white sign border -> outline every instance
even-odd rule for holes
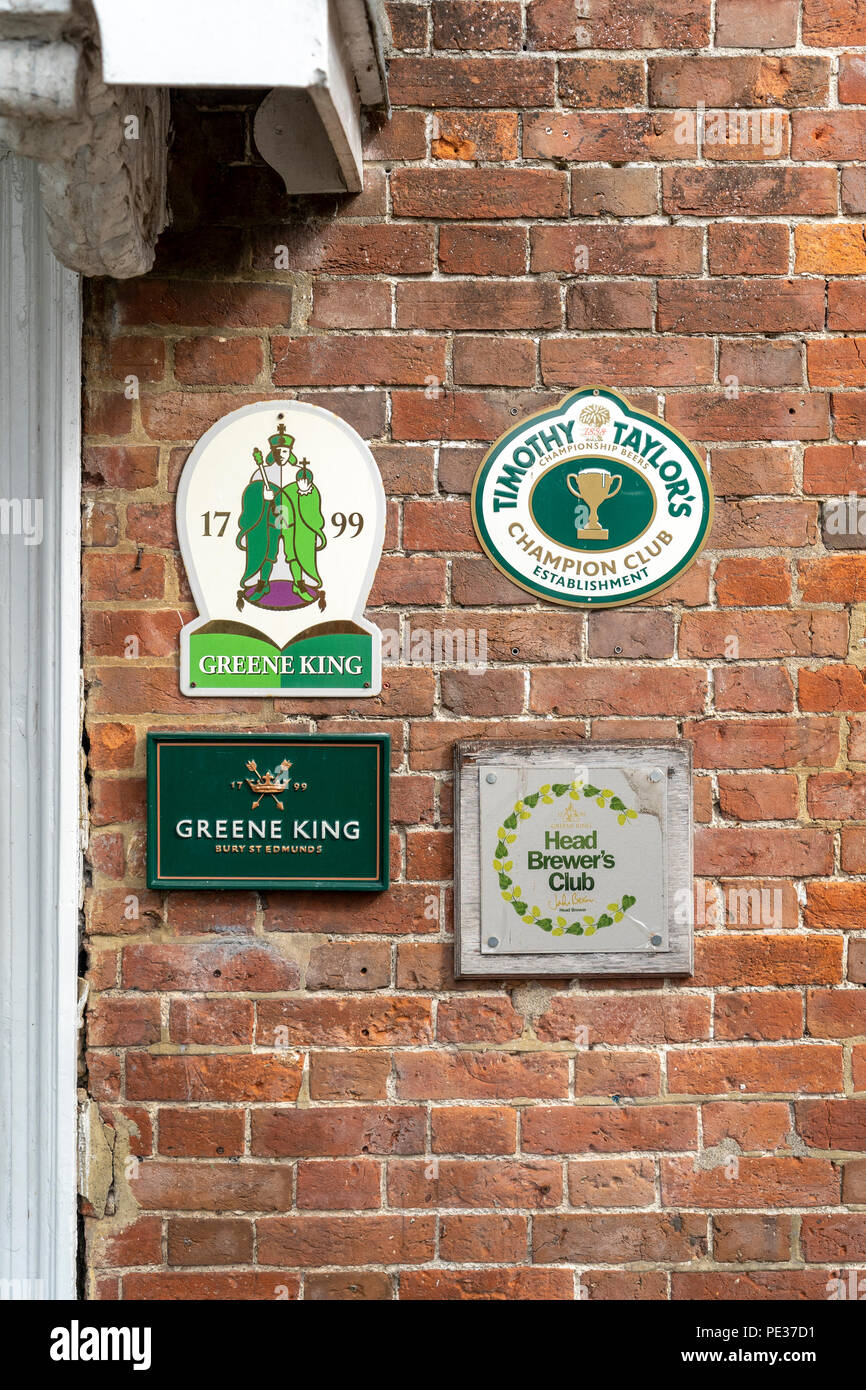
[[[302,700],[316,698],[346,699],[367,698],[380,695],[382,686],[381,630],[365,618],[364,611],[383,550],[386,518],[386,498],[378,465],[368,445],[351,425],[333,412],[312,403],[283,398],[252,403],[225,414],[198,439],[183,467],[176,498],[176,523],[182,561],[198,612],[197,618],[182,628],[179,636],[180,658],[180,690],[183,695],[193,698],[260,698]],[[359,592],[353,620],[372,637],[372,666],[370,688],[307,687],[297,690],[270,687],[208,688],[191,685],[189,668],[190,640],[193,633],[206,624],[226,616],[210,614],[194,568],[186,562],[193,555],[186,522],[187,500],[195,466],[202,454],[228,425],[243,417],[258,414],[273,413],[288,408],[306,413],[328,415],[366,460],[379,484],[376,490],[375,541]]]

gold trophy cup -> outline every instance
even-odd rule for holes
[[[580,497],[589,507],[590,515],[586,526],[577,530],[577,539],[590,540],[607,540],[609,533],[599,522],[598,511],[603,503],[616,495],[622,486],[622,477],[602,468],[587,468],[576,474],[569,474],[566,480],[569,491],[574,495]]]

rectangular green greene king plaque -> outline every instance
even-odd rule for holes
[[[147,734],[148,818],[148,887],[168,889],[321,889],[382,891],[389,883],[388,806],[390,742],[388,735],[304,735],[172,732]]]

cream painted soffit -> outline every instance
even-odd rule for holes
[[[144,273],[152,266],[157,238],[167,222],[166,173],[170,87],[271,89],[256,114],[254,132],[261,155],[282,175],[289,193],[359,191],[363,185],[360,114],[363,106],[387,106],[383,0],[113,0],[0,0],[0,144],[37,161],[51,245],[61,263],[84,274],[126,278]]]

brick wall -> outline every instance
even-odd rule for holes
[[[866,196],[866,7],[855,1],[746,0],[587,1],[577,22],[572,0],[417,3],[393,3],[392,121],[369,128],[367,186],[360,197],[288,200],[249,142],[257,94],[176,94],[172,224],[150,277],[90,285],[87,321],[84,592],[90,823],[87,935],[90,989],[86,1080],[115,1152],[112,1188],[86,1207],[89,1295],[99,1298],[824,1298],[831,1271],[866,1263],[866,562],[863,537],[821,526],[826,500],[862,491],[866,480]],[[383,627],[487,631],[488,673],[397,662],[375,701],[186,700],[178,694],[177,632],[193,614],[172,520],[177,477],[193,441],[227,410],[284,392],[334,408],[371,442],[388,492],[388,533],[369,613]],[[683,737],[694,741],[697,868],[702,905],[694,978],[673,982],[454,983],[451,965],[451,747],[457,737]],[[719,503],[709,549],[676,585],[642,606],[584,615],[539,604],[505,581],[478,549],[467,496],[483,448],[520,415],[594,379],[663,414],[707,454]],[[144,886],[144,736],[148,727],[389,731],[393,745],[392,890],[383,896],[149,893]],[[734,889],[763,888],[771,916],[744,913]],[[696,103],[708,106],[699,150]]]

